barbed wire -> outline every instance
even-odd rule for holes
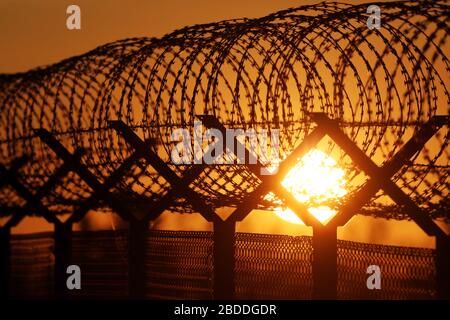
[[[80,160],[103,182],[134,150],[108,125],[107,120],[121,119],[143,138],[157,141],[152,150],[181,175],[191,166],[174,166],[169,159],[173,148],[172,133],[175,128],[186,128],[192,132],[198,114],[216,115],[228,128],[280,130],[280,157],[285,158],[316,126],[307,115],[312,112],[324,112],[340,122],[342,129],[379,166],[389,160],[412,135],[417,127],[437,115],[450,115],[448,43],[450,11],[447,1],[405,1],[380,4],[382,16],[381,29],[368,29],[367,5],[323,3],[284,10],[258,19],[231,20],[183,28],[161,38],[132,38],[101,46],[85,54],[24,73],[0,75],[0,163],[7,165],[20,156],[29,156],[31,160],[18,173],[22,182],[32,190],[41,187],[62,161],[35,136],[33,129],[44,128],[50,131],[71,151],[81,147],[85,152]],[[449,131],[446,125],[426,145],[393,179],[419,205],[435,217],[449,217]],[[212,206],[235,206],[261,182],[241,165],[206,166],[202,174],[191,185]],[[112,190],[133,200],[136,207],[156,200],[169,191],[170,185],[152,168],[140,161]],[[78,175],[70,174],[43,201],[57,213],[71,212],[93,192]],[[350,158],[330,139],[319,146],[333,156],[345,171],[350,192],[357,191],[366,180]],[[379,195],[361,213],[404,219],[391,204]],[[23,201],[10,187],[0,188],[0,207],[22,206]],[[187,203],[178,200],[171,208],[178,212],[192,212]]]

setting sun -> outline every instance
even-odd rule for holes
[[[285,188],[294,195],[297,200],[308,205],[309,212],[314,215],[317,219],[323,223],[327,222],[335,215],[336,210],[322,204],[329,200],[336,199],[345,195],[348,191],[344,188],[345,182],[345,173],[343,169],[339,167],[334,159],[319,150],[312,150],[304,156],[294,168],[289,171],[282,183]],[[300,218],[292,211],[288,208],[280,208],[275,209],[276,215],[288,222],[298,224],[303,224]]]

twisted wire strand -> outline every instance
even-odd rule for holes
[[[391,158],[412,135],[417,127],[437,115],[449,115],[450,97],[447,86],[449,78],[448,43],[450,10],[447,1],[404,1],[381,4],[382,29],[368,29],[367,5],[323,3],[284,10],[258,19],[240,19],[183,28],[161,38],[137,38],[122,40],[99,47],[85,54],[24,73],[0,75],[0,162],[6,165],[24,154],[33,157],[19,172],[21,182],[36,191],[63,162],[34,135],[32,128],[44,128],[51,131],[71,152],[80,147],[85,151],[81,161],[103,182],[134,150],[106,124],[109,119],[121,119],[143,138],[158,141],[153,150],[178,173],[183,174],[190,166],[174,166],[169,159],[174,145],[171,134],[175,128],[186,128],[192,133],[197,114],[214,114],[229,128],[280,130],[280,156],[285,159],[315,126],[306,114],[313,112],[324,112],[339,121],[344,131],[374,162],[381,165]],[[392,178],[412,199],[432,216],[449,218],[449,129],[445,125],[409,163]],[[212,206],[236,206],[261,182],[241,165],[214,165],[205,167],[204,171],[191,185]],[[137,207],[156,200],[168,192],[170,185],[155,170],[141,161],[113,188],[114,192],[130,199]],[[56,212],[71,212],[93,192],[76,174],[70,174],[44,200]],[[357,191],[366,179],[349,157],[330,139],[318,146],[332,155],[346,172],[350,194]],[[403,219],[404,215],[381,192],[362,210],[363,214]],[[10,188],[0,188],[0,206],[5,207],[20,206],[24,201]],[[187,202],[179,200],[171,209],[180,212],[192,212]]]

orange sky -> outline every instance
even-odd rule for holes
[[[23,71],[42,65],[54,63],[62,59],[86,52],[102,44],[125,38],[147,36],[158,37],[184,26],[212,22],[227,19],[246,17],[250,18],[263,16],[276,11],[292,7],[320,2],[320,0],[230,0],[224,1],[208,0],[53,0],[0,0],[0,72],[9,73]],[[393,235],[385,235],[385,239],[404,245],[429,245],[430,240],[419,237],[412,238],[404,236],[412,222],[397,222],[402,225],[401,232],[395,231],[395,241],[393,241],[395,228],[388,229]],[[82,31],[70,31],[66,29],[66,7],[71,4],[80,5],[82,12]],[[365,233],[357,236],[355,224],[349,224],[353,240],[370,241],[369,231],[379,234],[382,221],[370,228],[358,229]],[[249,231],[251,226],[262,220],[260,215],[251,215],[241,224],[240,231]],[[27,219],[20,227],[27,230],[36,223],[34,219]],[[368,1],[349,0],[345,2],[354,4]],[[274,232],[274,230],[265,229],[260,232]],[[299,233],[299,229],[294,229],[295,234]],[[274,226],[268,223],[264,226]],[[287,228],[281,230],[286,233]]]
[[[206,23],[227,19],[249,17],[259,17],[282,9],[321,2],[320,0],[229,0],[225,1],[209,0],[135,0],[121,1],[117,0],[0,0],[0,73],[10,73],[28,70],[37,66],[54,63],[62,59],[88,51],[102,44],[129,37],[152,36],[159,37],[176,29],[188,25]],[[71,4],[78,4],[81,9],[82,29],[72,31],[66,30],[66,7]],[[348,2],[354,4],[368,1],[351,0]]]

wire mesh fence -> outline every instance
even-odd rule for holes
[[[213,269],[212,252],[213,241],[211,232],[181,232],[159,231],[151,231],[148,237],[147,264],[147,296],[151,298],[188,299],[212,299],[212,294]]]
[[[104,232],[75,232],[72,241],[72,260],[74,264],[79,265],[82,271],[82,290],[73,290],[73,296],[92,298],[126,298],[128,295],[128,280],[127,276],[128,270],[128,264],[124,251],[127,247],[121,247],[121,243],[116,243],[120,240],[108,231]]]
[[[39,234],[14,236],[11,245],[12,257],[11,266],[12,270],[11,275],[11,296],[26,298],[45,298],[53,295],[53,274],[54,270],[53,241],[52,235],[47,233]]]
[[[338,241],[338,298],[347,299],[426,299],[436,297],[436,287],[435,254],[434,250],[422,248],[415,248],[369,244],[346,241]],[[369,265],[377,265],[381,267],[382,281],[382,290],[368,290],[366,284],[367,275],[366,270]]]
[[[338,240],[338,299],[433,299],[436,295],[435,266],[435,252],[431,249],[391,246]],[[308,236],[293,236],[244,233],[236,233],[236,258],[236,299],[308,299],[312,297],[313,278],[312,273],[312,238]],[[213,295],[213,265],[212,256],[213,236],[211,232],[162,231],[153,230],[148,233],[146,293],[146,297],[154,299],[211,299]],[[72,298],[127,298],[128,285],[127,280],[127,237],[125,231],[97,231],[93,232],[74,232],[71,262],[80,266],[82,274],[82,289],[73,291]],[[12,296],[19,297],[47,298],[52,296],[53,270],[53,236],[49,233],[13,237],[12,286]],[[368,276],[366,272],[368,265],[377,265],[381,267],[382,290],[369,290],[365,284]]]

